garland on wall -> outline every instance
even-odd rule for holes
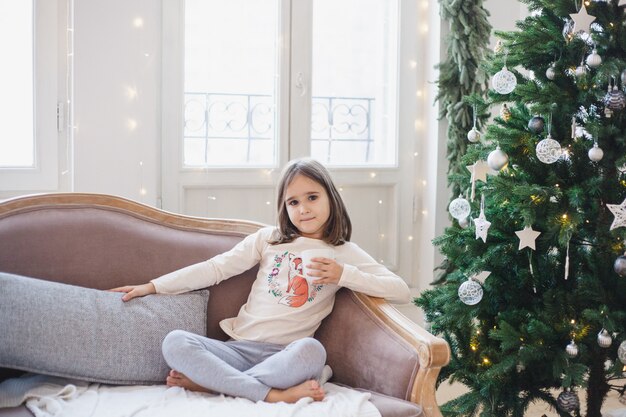
[[[455,198],[462,190],[459,182],[456,178],[463,175],[466,168],[461,162],[461,157],[466,154],[467,136],[474,126],[489,115],[483,114],[475,114],[477,108],[480,113],[481,108],[465,97],[471,96],[485,97],[488,85],[487,74],[479,67],[487,54],[490,35],[492,28],[488,20],[489,12],[483,8],[484,0],[439,0],[441,18],[449,22],[450,30],[447,40],[447,59],[437,66],[441,74],[437,82],[439,90],[435,100],[440,102],[440,119],[446,118],[448,122],[447,136],[448,180]]]

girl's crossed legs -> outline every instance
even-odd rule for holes
[[[326,359],[326,353],[321,343],[312,338],[299,339],[286,346],[267,343],[246,341],[233,341],[223,342],[180,330],[168,333],[163,342],[163,354],[167,364],[175,371],[168,379],[168,385],[179,385],[191,389],[198,387],[232,396],[243,397],[255,401],[275,402],[279,401],[294,402],[303,397],[310,396],[317,400],[323,399],[324,393],[316,380],[321,375]]]

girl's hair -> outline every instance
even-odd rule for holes
[[[330,212],[324,230],[322,240],[329,244],[336,245],[341,245],[350,240],[352,228],[350,219],[342,199],[332,180],[329,172],[320,162],[309,158],[303,158],[290,161],[283,171],[278,186],[278,193],[277,204],[278,210],[277,231],[268,242],[273,245],[291,242],[300,236],[300,232],[290,221],[284,199],[287,188],[297,175],[302,175],[318,183],[323,186],[328,196]]]

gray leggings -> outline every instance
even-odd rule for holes
[[[287,346],[253,341],[219,341],[181,330],[176,330],[169,333],[163,341],[162,349],[165,360],[171,368],[183,374],[195,383],[215,392],[237,397],[243,397],[256,402],[264,400],[271,388],[284,389],[297,385],[307,380],[319,378],[325,365],[326,353],[324,348],[318,340],[308,337],[294,341]]]

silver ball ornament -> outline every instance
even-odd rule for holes
[[[579,399],[576,393],[572,391],[562,391],[557,398],[557,404],[560,409],[564,411],[569,413],[579,409],[580,405]]]
[[[546,73],[546,77],[550,80],[554,80],[556,76],[556,71],[555,66],[553,63],[551,66],[547,68]]]
[[[588,152],[588,156],[591,161],[595,162],[599,162],[603,157],[603,150],[599,147],[597,143],[594,143],[594,145]]]
[[[626,256],[622,255],[615,260],[614,265],[614,270],[619,276],[624,277],[626,276]]]
[[[459,226],[463,229],[467,229],[469,226],[469,218],[467,217],[463,218],[458,220]]]
[[[538,159],[542,162],[548,164],[554,163],[559,160],[562,155],[562,149],[558,141],[554,140],[549,134],[547,137],[539,142],[536,147],[536,154]]]
[[[508,164],[509,160],[508,156],[505,152],[501,150],[500,146],[497,146],[496,149],[490,152],[487,159],[487,164],[492,170],[499,171],[505,168]]]
[[[453,218],[460,220],[460,219],[467,218],[471,211],[471,208],[469,203],[466,199],[460,196],[453,200],[450,204],[448,209]]]
[[[538,134],[542,132],[543,132],[545,125],[545,120],[543,117],[539,116],[534,116],[529,120],[528,125],[528,129],[534,134]]]
[[[467,133],[467,138],[470,142],[475,143],[479,141],[481,136],[480,132],[474,127]]]
[[[598,334],[597,339],[598,345],[603,348],[609,348],[612,343],[612,339],[610,335],[606,329],[602,329]]]
[[[462,302],[470,306],[478,304],[482,300],[483,294],[483,290],[481,284],[471,279],[466,280],[468,281],[463,282],[460,286],[458,290],[458,295]]]
[[[606,107],[612,111],[616,111],[624,109],[626,106],[626,96],[617,86],[613,86],[612,90],[605,95],[604,99],[604,103]]]
[[[592,68],[596,68],[600,66],[602,62],[602,60],[601,56],[597,53],[597,49],[594,48],[591,54],[587,56],[586,61],[587,65]]]
[[[577,356],[579,352],[578,347],[574,341],[573,339],[566,347],[566,354],[571,358],[573,358]]]
[[[625,340],[623,341],[622,341],[618,349],[618,352],[617,352],[619,360],[625,365],[626,365],[626,340]]]
[[[577,67],[576,66],[575,73],[576,77],[580,78],[581,77],[585,75],[587,71],[585,65],[582,64]]]

